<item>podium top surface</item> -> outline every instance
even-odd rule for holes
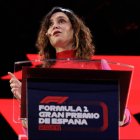
[[[133,65],[117,62],[109,61],[105,59],[86,60],[81,60],[66,58],[68,59],[49,59],[41,61],[42,60],[37,59],[28,61],[29,60],[25,61],[18,61],[14,63],[14,71],[18,71],[22,69],[23,66],[35,67],[39,67],[54,68],[64,68],[81,69],[87,69],[104,70],[123,70],[127,71],[127,70],[131,71],[135,68],[134,67]]]

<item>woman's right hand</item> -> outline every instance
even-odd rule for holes
[[[11,77],[9,81],[10,83],[11,90],[14,96],[19,100],[21,100],[21,87],[22,83],[18,80],[14,74],[10,72],[7,73],[11,76],[9,77]]]

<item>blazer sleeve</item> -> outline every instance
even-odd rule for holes
[[[131,116],[130,112],[128,108],[125,108],[125,113],[124,111],[125,118],[122,125],[121,124],[122,127],[128,125],[131,121]],[[111,70],[111,68],[108,63],[107,60],[103,59],[101,59],[101,68],[104,70]]]

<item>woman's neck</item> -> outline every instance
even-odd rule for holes
[[[69,50],[67,51],[74,50],[71,48],[65,48],[59,47],[61,48],[54,48],[56,49],[56,53],[60,53],[61,52]]]
[[[56,44],[55,49],[57,53],[62,52],[68,50],[73,50],[73,42],[71,41],[69,42],[64,42],[59,44],[58,42],[59,45],[57,45]]]

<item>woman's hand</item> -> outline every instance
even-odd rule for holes
[[[21,83],[16,77],[13,73],[9,72],[8,73],[10,76],[11,77],[9,81],[10,83],[11,90],[14,96],[19,100],[21,100],[21,86],[22,84]],[[27,125],[27,119],[21,119],[22,124],[24,128],[25,128],[29,127]]]
[[[119,126],[123,126],[121,127],[126,126],[131,122],[131,116],[130,111],[126,108],[125,107],[124,117],[122,121],[119,121]]]
[[[119,121],[119,126],[123,126],[125,124],[125,120],[126,118],[125,113],[122,121]]]
[[[28,128],[28,122],[27,118],[23,118],[25,119],[21,119],[22,125],[24,128]]]
[[[8,73],[10,76],[11,77],[9,81],[10,83],[11,90],[14,96],[19,100],[21,100],[21,86],[22,84],[21,83],[16,77],[13,73],[9,72]]]

